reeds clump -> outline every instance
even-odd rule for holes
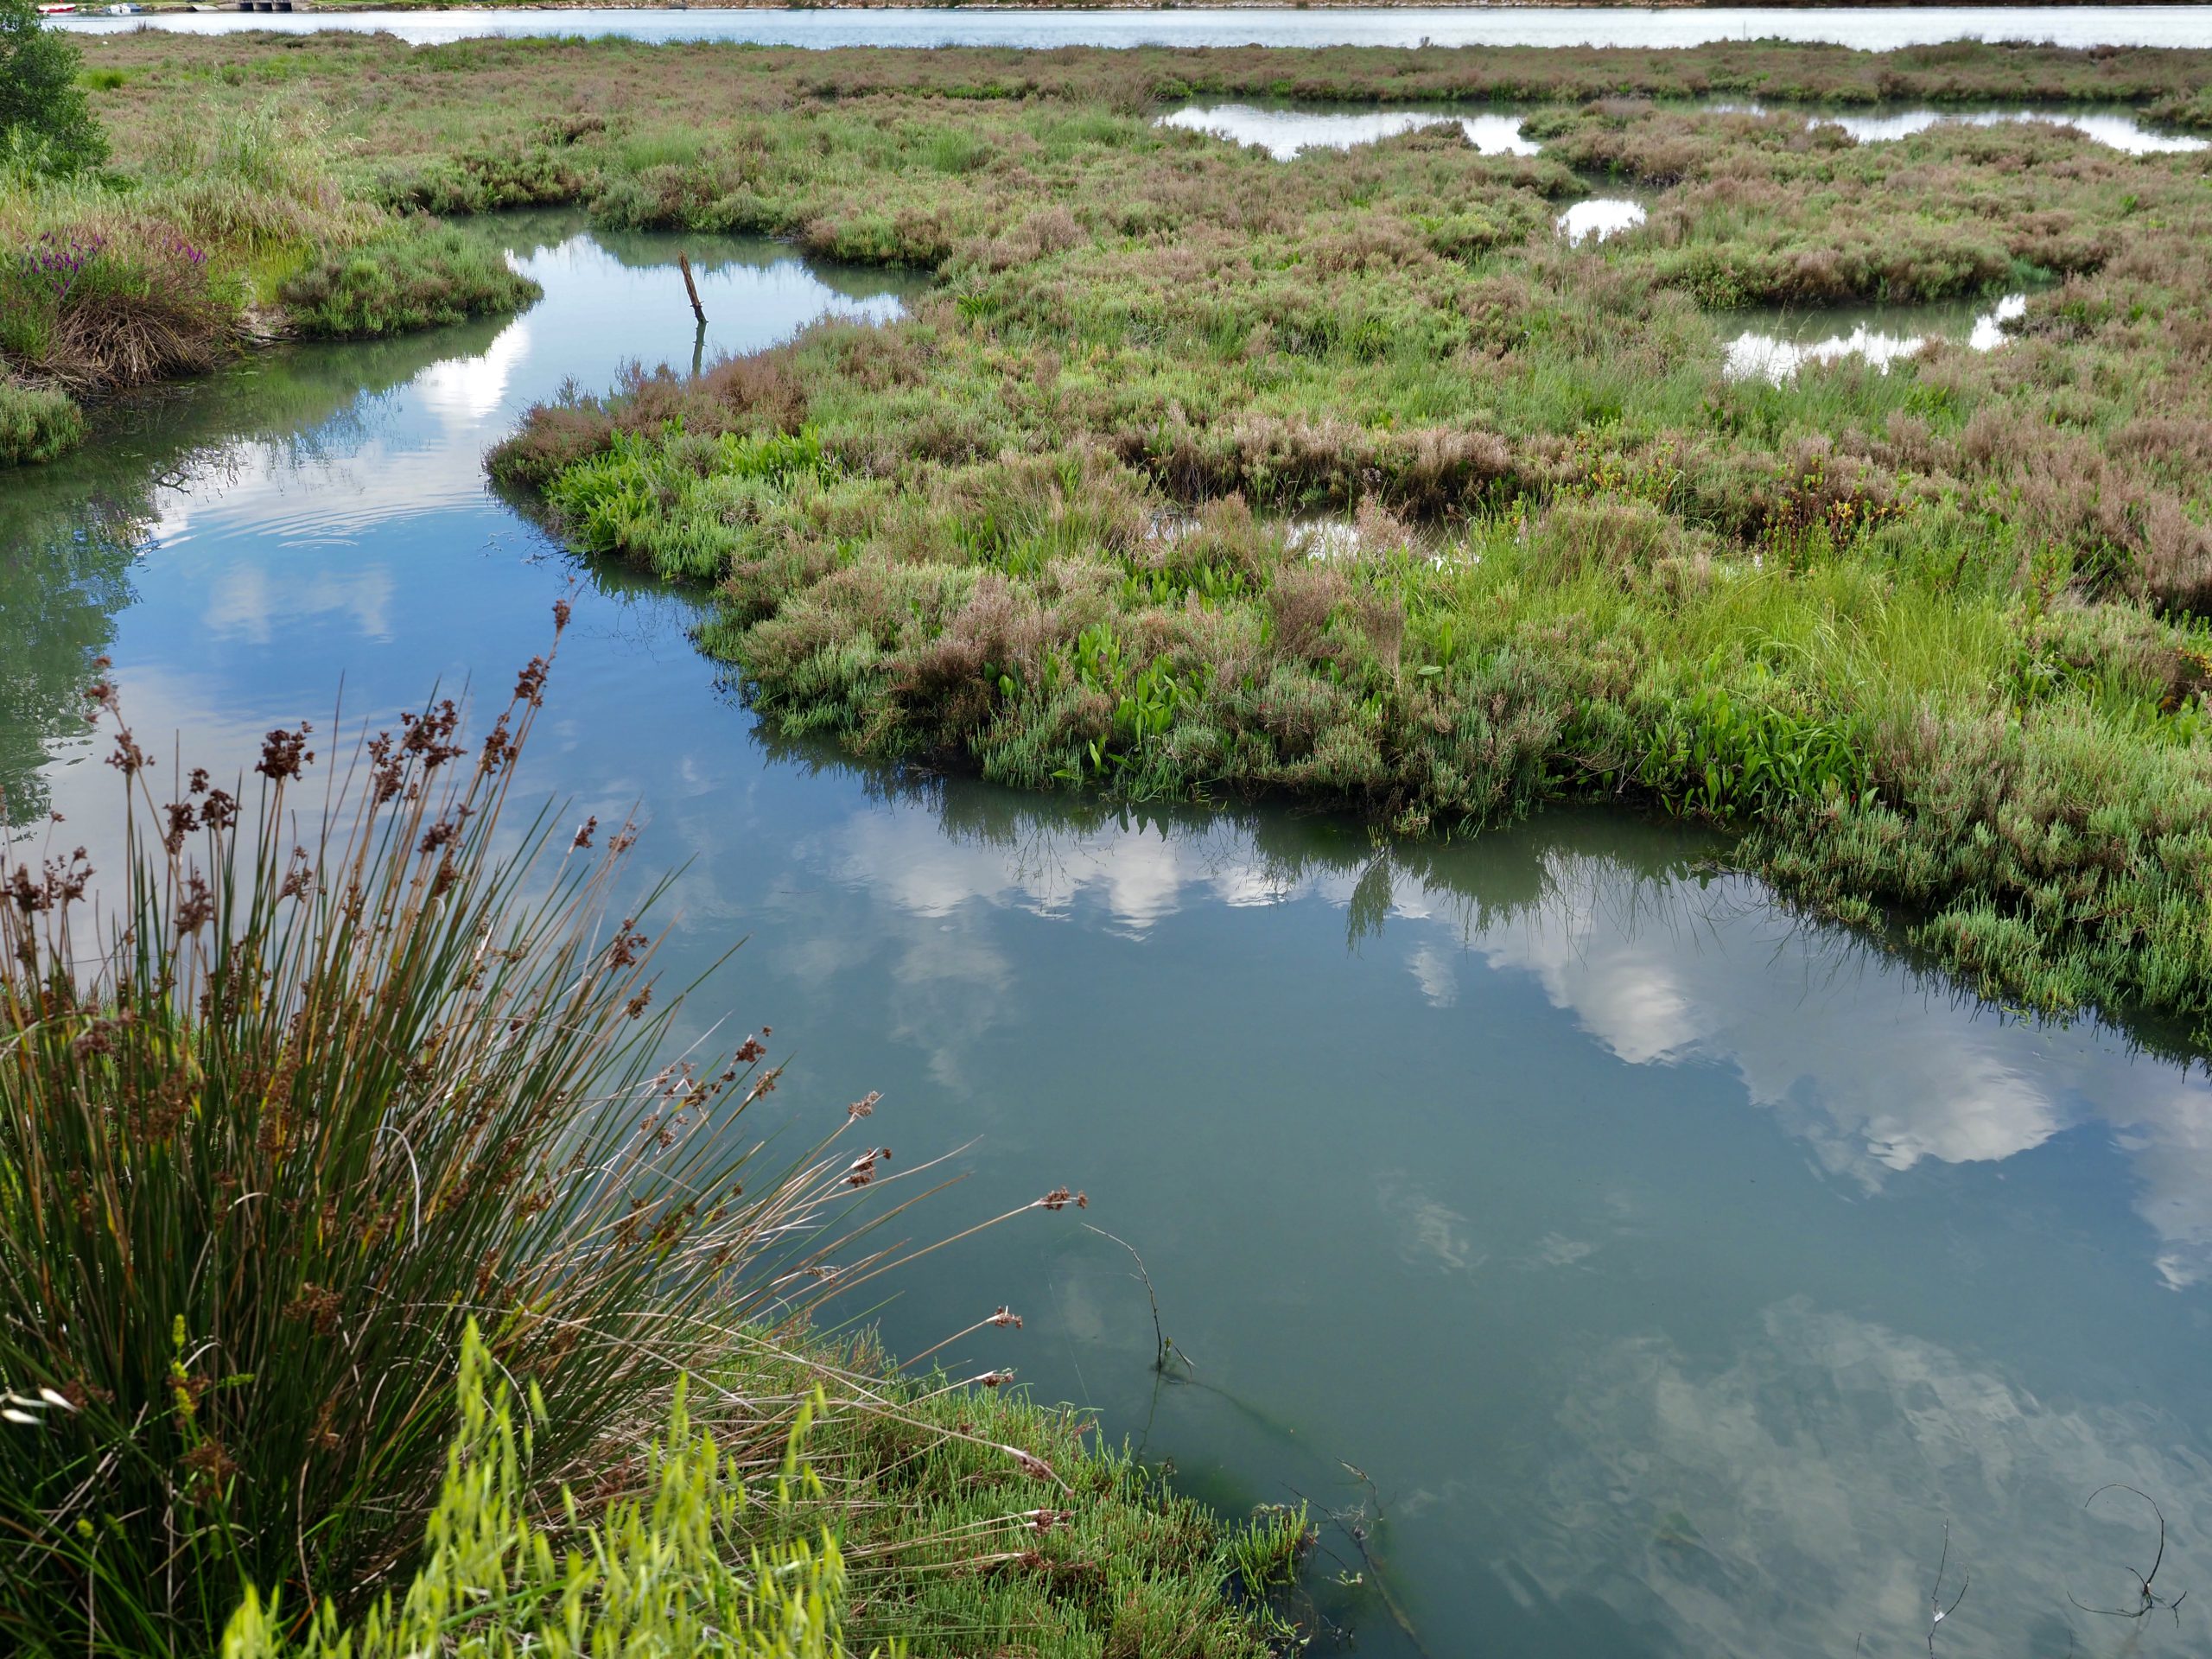
[[[247,1586],[355,1612],[415,1551],[447,1471],[452,1376],[473,1319],[492,1363],[543,1402],[537,1466],[557,1475],[749,1322],[756,1334],[789,1327],[836,1279],[822,1264],[856,1236],[836,1220],[888,1154],[815,1151],[770,1170],[732,1122],[776,1083],[755,1037],[715,1064],[656,1067],[675,1000],[658,996],[647,933],[603,914],[632,834],[504,822],[514,766],[541,702],[549,663],[536,659],[482,737],[471,740],[450,701],[404,716],[334,773],[308,726],[268,734],[252,778],[227,788],[199,770],[168,781],[117,715],[108,687],[91,694],[130,807],[121,870],[106,873],[98,910],[86,853],[0,849],[0,1385],[22,1402],[0,1437],[0,1645],[12,1650],[145,1655],[206,1651]]]

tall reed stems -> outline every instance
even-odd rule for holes
[[[149,1654],[204,1649],[247,1584],[286,1588],[286,1605],[360,1605],[419,1540],[445,1471],[454,1370],[471,1319],[499,1370],[543,1394],[537,1467],[556,1475],[639,1412],[646,1395],[726,1346],[730,1328],[794,1323],[842,1276],[865,1276],[882,1254],[842,1256],[875,1222],[847,1225],[849,1203],[889,1154],[830,1147],[864,1109],[795,1161],[772,1165],[734,1122],[777,1084],[757,1036],[725,1058],[662,1065],[678,998],[660,995],[643,910],[610,910],[634,830],[562,830],[549,810],[509,823],[514,767],[541,708],[550,659],[527,664],[488,732],[471,740],[452,701],[438,701],[360,742],[350,765],[330,769],[309,727],[270,732],[251,778],[226,789],[200,770],[164,787],[104,684],[90,694],[130,806],[123,868],[97,890],[86,854],[0,849],[0,1383],[27,1403],[0,1425],[0,1642],[18,1650]]]

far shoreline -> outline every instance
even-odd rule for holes
[[[1959,4],[1956,0],[1885,0],[1868,7],[1846,0],[1765,0],[1751,5],[1708,3],[1708,0],[950,0],[934,4],[909,0],[478,0],[477,3],[448,4],[441,0],[368,0],[359,3],[318,3],[296,0],[277,11],[260,4],[167,3],[156,0],[118,15],[99,5],[79,6],[62,15],[85,18],[187,14],[333,15],[375,14],[749,11],[794,13],[824,11],[883,11],[1069,14],[1160,12],[1318,12],[1421,10],[1460,13],[1541,10],[1614,11],[1652,13],[1746,10],[1824,12],[1984,10],[2088,12],[2118,10],[2202,10],[2205,0],[2017,0],[2006,6]]]

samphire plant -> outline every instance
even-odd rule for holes
[[[537,1437],[549,1426],[541,1399],[534,1392],[518,1427],[512,1389],[499,1377],[473,1324],[463,1339],[458,1390],[461,1425],[450,1446],[440,1500],[429,1520],[423,1560],[398,1599],[386,1592],[355,1628],[327,1603],[292,1637],[278,1597],[265,1601],[251,1588],[223,1634],[222,1659],[407,1659],[460,1647],[485,1659],[581,1659],[603,1654],[722,1655],[731,1659],[831,1659],[845,1651],[839,1639],[846,1583],[843,1559],[833,1537],[781,1541],[770,1551],[747,1548],[740,1516],[754,1497],[709,1432],[695,1426],[680,1385],[664,1436],[648,1447],[645,1491],[588,1522],[565,1487],[550,1518],[534,1516],[528,1477]],[[820,1486],[798,1458],[810,1414],[803,1408],[768,1500],[784,1507]]]

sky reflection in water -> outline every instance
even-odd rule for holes
[[[1349,149],[1417,130],[1457,124],[1477,150],[1486,155],[1535,156],[1541,146],[1521,134],[1522,116],[1510,113],[1466,114],[1414,110],[1315,111],[1243,104],[1185,107],[1160,118],[1157,124],[1208,133],[1236,143],[1264,147],[1278,160],[1289,160],[1307,148]]]
[[[1414,130],[1457,123],[1479,153],[1535,156],[1543,147],[1522,131],[1526,117],[1547,106],[1534,104],[1484,109],[1401,107],[1377,109],[1294,103],[1268,104],[1190,105],[1159,118],[1157,124],[1208,133],[1236,143],[1264,147],[1277,159],[1288,161],[1309,148],[1351,149]],[[2055,105],[2041,109],[1949,111],[1923,108],[1839,114],[1811,106],[1719,99],[1695,105],[1659,105],[1715,112],[1795,117],[1815,125],[1839,128],[1863,144],[1893,143],[1943,124],[1986,126],[2039,122],[2070,128],[2092,143],[2135,156],[2196,152],[2212,146],[2212,139],[2150,128],[2128,109]]]
[[[1986,309],[1973,304],[1903,305],[1774,312],[1769,327],[1746,330],[1729,342],[1723,372],[1730,378],[1763,378],[1778,385],[1804,365],[1858,357],[1885,373],[1893,362],[1922,351],[1933,340],[1948,339],[1978,353],[1997,349],[2008,340],[2005,325],[2026,315],[2025,294],[2004,296]]]

